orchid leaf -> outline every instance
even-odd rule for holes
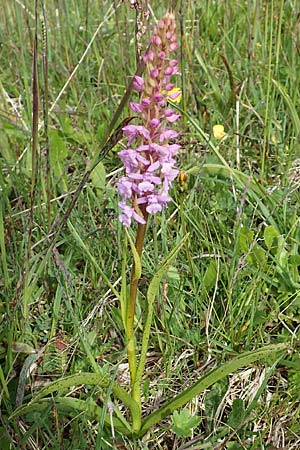
[[[37,395],[31,401],[28,406],[38,403],[43,398],[51,394],[56,391],[60,391],[68,388],[72,386],[87,385],[97,385],[106,388],[111,385],[111,381],[108,376],[100,374],[92,373],[82,373],[69,376],[53,382],[39,391]],[[115,383],[113,383],[111,389],[114,395],[120,400],[130,409],[131,413],[134,411],[138,411],[138,407],[136,403],[127,393],[122,387]],[[22,407],[16,410],[12,415],[11,418],[21,415],[20,411],[22,411]]]
[[[88,401],[78,399],[70,397],[57,397],[55,398],[48,398],[40,399],[39,402],[32,402],[27,405],[23,406],[15,411],[10,418],[11,419],[23,415],[23,416],[36,411],[43,411],[53,404],[61,413],[69,415],[77,415],[80,413],[84,413],[92,420],[97,420],[99,421],[103,413],[103,409],[94,402],[90,400]],[[131,435],[131,428],[125,419],[120,420],[119,418],[113,417],[113,418],[108,414],[104,414],[104,423],[108,426],[114,426],[115,429],[124,435]]]
[[[166,402],[162,407],[145,418],[138,436],[142,437],[151,427],[172,414],[172,413],[185,405],[194,398],[218,381],[244,367],[272,355],[276,355],[278,351],[283,351],[287,349],[288,345],[284,343],[280,344],[269,345],[256,350],[244,353],[231,360],[219,367],[212,370],[202,377],[195,383],[180,394],[176,396],[171,400]]]

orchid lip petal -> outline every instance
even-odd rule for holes
[[[145,83],[143,78],[137,75],[136,74],[133,78],[132,82],[132,86],[136,91],[141,92],[144,90]]]
[[[143,112],[143,108],[139,103],[131,102],[129,104],[132,110],[137,113],[141,113]]]

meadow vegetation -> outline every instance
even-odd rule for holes
[[[299,246],[300,127],[299,102],[300,78],[300,12],[298,0],[215,1],[211,0],[148,1],[149,19],[145,21],[145,32],[136,42],[137,11],[124,0],[53,0],[36,2],[37,19],[33,0],[0,0],[0,149],[0,313],[0,402],[1,406],[0,449],[155,449],[264,450],[300,448],[299,401],[300,369],[299,344],[300,305]],[[113,124],[112,119],[137,68],[137,47],[145,51],[155,21],[164,15],[172,2],[176,16],[180,73],[175,80],[182,91],[181,102],[173,105],[182,115],[176,123],[181,149],[176,161],[181,174],[171,191],[172,201],[162,213],[150,217],[143,255],[135,324],[136,337],[141,336],[147,288],[160,263],[184,237],[188,236],[162,279],[156,299],[143,387],[143,415],[148,414],[210,370],[232,360],[235,356],[271,344],[287,344],[287,350],[250,364],[223,378],[172,415],[152,427],[142,438],[134,440],[113,431],[104,414],[113,414],[114,395],[110,384],[104,389],[92,384],[63,387],[59,395],[104,406],[102,415],[93,421],[86,406],[75,414],[65,408],[63,413],[55,402],[39,403],[27,414],[11,418],[17,407],[27,404],[48,382],[83,372],[103,373],[128,389],[129,373],[118,294],[121,290],[122,259],[128,250],[126,272],[130,276],[130,247],[125,245],[124,228],[119,221],[117,182],[124,172],[117,152],[125,148],[126,139],[112,131],[125,119],[134,115],[126,104]],[[99,162],[86,181],[67,221],[57,228],[90,163]],[[115,136],[108,151],[96,158],[109,136]],[[131,225],[128,236],[135,239],[135,224]],[[126,409],[120,406],[121,413],[126,417]]]

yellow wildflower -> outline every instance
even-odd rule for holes
[[[173,102],[174,103],[180,103],[182,97],[182,93],[180,88],[174,87],[173,89],[167,92],[167,100],[169,100]]]
[[[224,126],[222,125],[214,125],[213,128],[213,134],[215,138],[220,140],[220,139],[224,138],[225,135],[226,137],[226,134],[224,130]]]

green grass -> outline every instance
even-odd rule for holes
[[[107,155],[83,190],[67,224],[56,237],[57,253],[49,252],[48,232],[55,217],[63,217],[69,199],[99,148],[107,128],[136,69],[135,40],[135,11],[129,8],[129,2],[74,0],[45,2],[48,72],[46,85],[41,56],[46,50],[41,21],[42,3],[38,2],[38,76],[39,88],[38,177],[32,170],[32,74],[34,39],[34,2],[27,0],[0,0],[0,57],[0,126],[1,142],[0,171],[0,363],[1,440],[4,449],[81,449],[90,448],[175,449],[297,449],[300,445],[299,407],[300,361],[297,351],[300,319],[299,134],[300,43],[298,1],[187,1],[177,2],[181,73],[177,84],[183,88],[180,140],[184,141],[177,165],[189,175],[183,193],[178,183],[173,188],[173,204],[160,216],[152,216],[147,233],[137,311],[137,337],[142,333],[139,320],[144,314],[146,289],[158,265],[188,232],[190,236],[163,280],[156,302],[143,396],[145,415],[210,369],[230,359],[235,355],[271,343],[288,342],[292,350],[276,364],[272,358],[228,376],[188,404],[188,409],[202,419],[191,437],[181,438],[172,433],[170,420],[163,421],[135,444],[118,435],[115,442],[103,418],[92,422],[84,410],[75,417],[57,411],[54,403],[20,418],[9,420],[23,392],[25,405],[48,382],[80,371],[105,372],[128,388],[129,376],[117,293],[121,290],[121,279],[124,232],[118,220],[118,196],[115,186],[122,167],[116,153],[126,142],[122,141]],[[93,400],[107,409],[113,399],[111,390],[89,385],[59,392],[79,400]],[[156,19],[163,15],[170,1],[147,0]],[[228,136],[220,142],[213,137],[212,126],[222,123]],[[43,101],[47,100],[48,128],[43,125]],[[143,42],[145,49],[154,20],[152,15]],[[119,121],[130,114],[126,106]],[[27,379],[28,368],[34,369]]]

